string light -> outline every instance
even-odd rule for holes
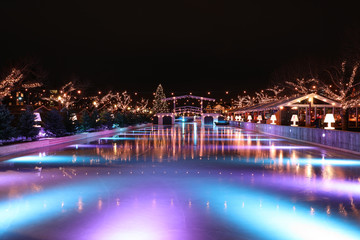
[[[23,75],[19,69],[13,68],[11,72],[0,84],[0,101],[5,97],[9,95],[17,83],[18,83],[23,79]]]

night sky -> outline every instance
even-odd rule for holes
[[[339,53],[346,30],[360,27],[357,7],[339,0],[337,4],[324,1],[208,1],[201,0],[177,1],[168,0],[164,1],[135,0],[131,1],[99,1],[79,0],[68,3],[61,1],[1,0],[0,5],[0,30],[2,43],[0,47],[0,67],[6,67],[9,62],[29,56],[37,58],[48,72],[48,84],[53,87],[58,86],[75,76],[93,88],[125,90],[143,92],[153,92],[158,84],[162,83],[167,92],[191,92],[200,94],[209,91],[222,94],[227,90],[235,94],[245,89],[258,89],[268,86],[272,73],[282,65],[308,57],[327,58],[335,58]]]

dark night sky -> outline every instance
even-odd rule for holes
[[[351,26],[356,28],[360,26],[357,8],[350,4],[339,0],[337,4],[326,1],[208,1],[202,0],[174,1],[170,0],[160,1],[139,0],[129,1],[98,1],[80,0],[67,3],[61,1],[1,0],[0,5],[0,30],[2,42],[0,46],[0,67],[6,66],[9,61],[27,56],[33,56],[41,60],[44,67],[49,73],[48,79],[55,87],[68,80],[73,74],[83,81],[89,82],[91,87],[146,92],[153,92],[158,83],[162,83],[166,90],[178,92],[185,91],[204,91],[222,92],[229,90],[235,93],[244,89],[252,89],[266,86],[273,71],[287,62],[309,56],[329,58],[337,56],[344,31]]]

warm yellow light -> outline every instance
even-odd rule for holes
[[[324,128],[327,129],[336,129],[333,127],[331,127],[331,123],[335,123],[334,115],[332,114],[326,114],[324,121],[326,123],[328,123],[328,126]]]
[[[252,118],[252,116],[250,114],[248,117],[248,122],[251,122]]]
[[[274,114],[270,116],[272,117],[269,119],[273,122],[270,123],[274,125],[277,124],[275,122],[277,119],[275,115]]]
[[[291,118],[291,121],[294,123],[290,126],[299,126],[295,123],[299,121],[298,115],[294,114],[293,114]]]

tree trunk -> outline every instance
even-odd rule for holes
[[[342,130],[348,130],[348,123],[349,109],[342,109],[341,112],[341,118],[342,126]]]

